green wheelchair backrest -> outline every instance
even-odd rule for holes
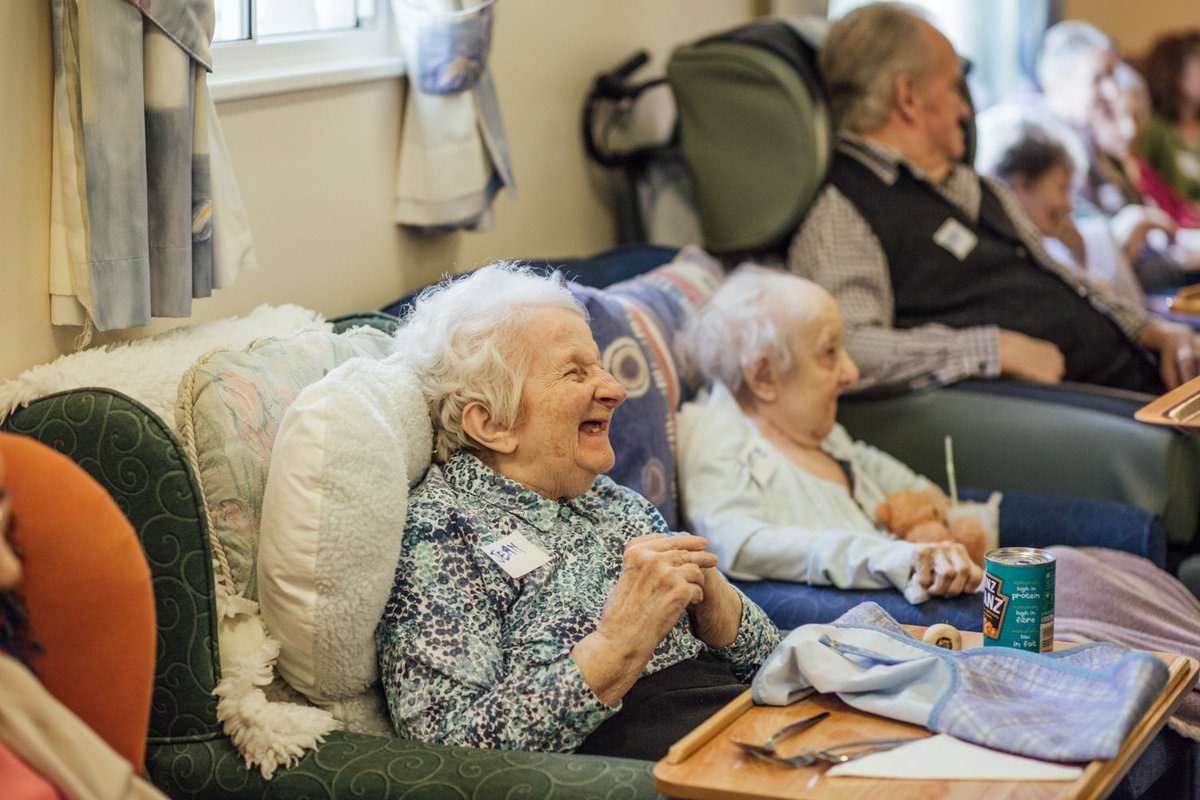
[[[665,71],[676,103],[679,149],[694,181],[695,200],[706,249],[728,260],[743,257],[780,258],[825,182],[836,138],[816,58],[829,23],[820,17],[767,18],[678,47],[670,57]],[[967,123],[968,164],[974,149],[974,118]]]
[[[694,180],[697,208],[707,249],[719,255],[754,254],[783,247],[815,198],[826,176],[832,150],[832,127],[816,67],[817,42],[824,29],[781,18],[752,23],[675,49],[665,69],[676,102],[680,150]]]

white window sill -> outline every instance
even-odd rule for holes
[[[354,83],[401,76],[405,71],[402,56],[383,56],[323,65],[307,68],[297,68],[224,78],[211,75],[208,84],[210,92],[217,103]]]

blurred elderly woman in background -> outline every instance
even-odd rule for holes
[[[898,588],[913,600],[931,595],[952,596],[975,590],[982,579],[981,567],[957,541],[914,543],[895,539],[875,528],[875,510],[892,493],[905,490],[923,494],[942,507],[948,502],[937,486],[888,455],[852,438],[836,421],[839,395],[857,380],[857,368],[844,348],[842,315],[832,296],[817,284],[789,273],[743,264],[689,323],[686,337],[699,370],[712,386],[680,411],[680,475],[683,509],[693,531],[708,538],[722,570],[735,577],[784,580],[847,588]]]
[[[1144,292],[1132,265],[1130,253],[1120,245],[1113,235],[1108,217],[1095,214],[1076,219],[1073,214],[1072,191],[1087,171],[1086,147],[1073,130],[1036,110],[1014,105],[997,105],[979,113],[976,118],[978,137],[975,165],[978,172],[996,178],[1010,187],[1018,201],[1043,238],[1047,252],[1054,258],[1083,272],[1090,279],[1140,304],[1144,302]],[[1134,243],[1134,256],[1140,250],[1147,231],[1142,231],[1138,242]]]
[[[1153,43],[1143,65],[1153,110],[1137,141],[1137,148],[1150,165],[1183,200],[1189,204],[1194,215],[1200,215],[1200,29],[1163,35]]]
[[[657,760],[674,741],[738,694],[778,641],[778,632],[763,612],[724,579],[699,536],[672,534],[649,501],[601,475],[615,463],[608,428],[627,393],[602,366],[583,308],[561,281],[508,265],[493,265],[422,293],[400,334],[423,385],[434,423],[436,462],[411,496],[394,588],[376,635],[381,675],[392,720],[400,735],[433,742],[508,749],[588,752]]]

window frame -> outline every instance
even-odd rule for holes
[[[389,1],[377,0],[374,19],[355,29],[311,33],[214,43],[212,47],[213,71],[208,78],[208,87],[216,103],[399,76],[405,73],[404,62]]]

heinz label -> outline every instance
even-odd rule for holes
[[[1053,646],[1055,560],[1052,554],[1035,548],[1001,548],[987,553],[985,559],[983,627],[984,645],[1002,646],[1047,653]]]

